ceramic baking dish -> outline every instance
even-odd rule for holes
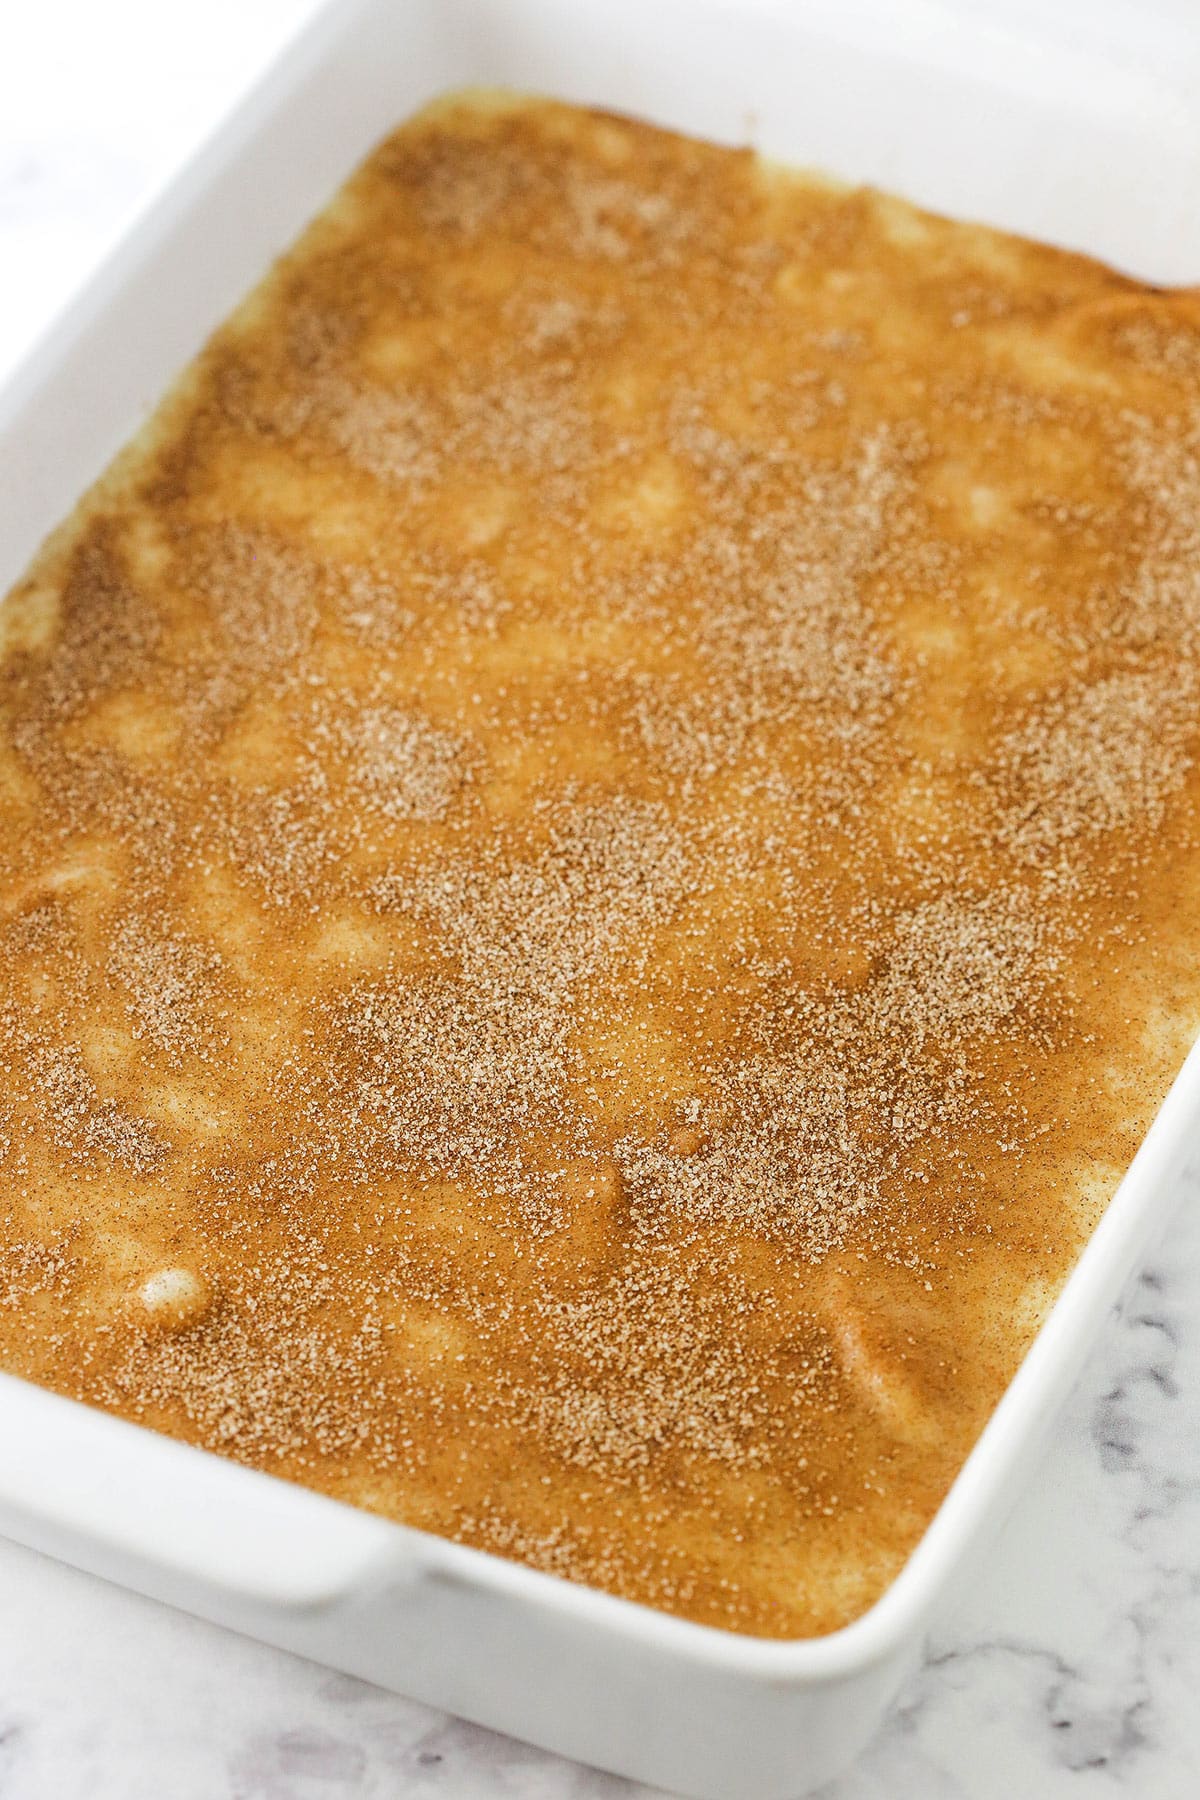
[[[1108,6],[1089,10],[1086,43],[1053,19],[912,4],[702,0],[334,0],[145,216],[0,397],[0,593],[220,320],[381,135],[438,93],[467,85],[505,85],[618,108],[720,140],[753,141],[774,157],[886,185],[920,202],[1091,252],[1158,283],[1200,280],[1200,110],[1187,26]],[[867,1740],[920,1649],[925,1630],[998,1522],[1122,1285],[1166,1211],[1200,1105],[1200,1053],[1193,1053],[1069,1284],[920,1546],[886,1595],[857,1623],[822,1640],[759,1641],[689,1624],[363,1514],[6,1377],[0,1377],[0,1528],[21,1541],[226,1624],[585,1761],[709,1800],[783,1800],[836,1773]]]

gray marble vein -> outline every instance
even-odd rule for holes
[[[870,1750],[821,1800],[1193,1800],[1200,1786],[1200,1183],[1191,1177],[1169,1232],[1113,1317],[1027,1491],[966,1600],[936,1629],[925,1660]],[[482,1800],[635,1800],[640,1791],[170,1611],[0,1541],[0,1800]],[[213,0],[172,9],[141,0],[44,0],[35,8],[0,6],[0,376],[13,364],[145,193],[182,155],[313,0]]]

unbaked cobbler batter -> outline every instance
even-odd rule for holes
[[[39,1383],[364,1507],[699,1621],[776,1637],[827,1632],[874,1601],[914,1546],[1096,1221],[1200,1023],[1200,299],[1145,289],[1093,263],[616,118],[544,103],[475,96],[441,104],[390,138],[214,341],[140,439],[64,527],[0,612],[0,1364]]]

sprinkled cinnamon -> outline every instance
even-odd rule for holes
[[[440,107],[393,136],[213,343],[136,448],[84,504],[0,615],[0,1362],[68,1393],[381,1512],[713,1624],[781,1636],[830,1629],[869,1605],[916,1541],[1108,1197],[1200,1020],[1200,780],[1195,713],[1200,623],[1200,315],[1195,296],[1151,293],[1093,264],[598,113],[481,97]]]

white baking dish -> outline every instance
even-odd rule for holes
[[[1194,104],[1197,45],[1141,11],[1092,10],[1085,45],[1051,20],[1032,25],[918,4],[723,4],[713,0],[335,0],[150,211],[0,397],[0,593],[216,324],[380,135],[437,93],[468,84],[509,85],[620,108],[717,138],[755,141],[771,155],[882,183],[925,203],[1079,247],[1162,283],[1200,279],[1200,110]],[[1200,1103],[1200,1053],[1194,1053],[1056,1308],[919,1548],[885,1597],[855,1625],[824,1639],[793,1643],[750,1640],[685,1623],[368,1516],[0,1376],[0,1526],[15,1538],[207,1616],[585,1761],[711,1800],[794,1796],[844,1767],[871,1733],[919,1649],[927,1623],[997,1522],[1122,1285],[1164,1214]]]

